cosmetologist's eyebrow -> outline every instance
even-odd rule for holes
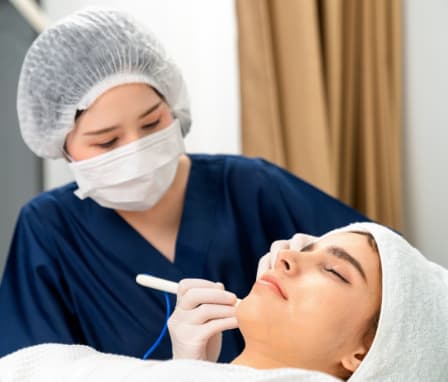
[[[91,136],[96,135],[100,135],[114,130],[118,128],[118,126],[110,126],[112,127],[108,127],[101,129],[84,133],[84,135]]]
[[[108,127],[97,130],[84,133],[84,135],[92,136],[93,135],[99,135],[110,132],[118,128],[118,126],[111,126],[109,127]],[[158,103],[152,106],[138,117],[140,119],[148,115],[154,111],[161,105],[163,101],[159,101]]]
[[[140,115],[139,118],[140,119],[146,116],[154,111],[161,105],[163,101],[161,99],[157,104],[153,106]]]

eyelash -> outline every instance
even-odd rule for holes
[[[104,143],[99,143],[95,145],[102,148],[109,148],[113,146],[116,142],[119,139],[117,138],[113,138],[113,139],[109,141]],[[145,129],[151,129],[156,127],[160,122],[160,120],[158,120],[154,122],[143,126],[142,128]]]
[[[104,143],[99,143],[95,145],[102,148],[108,148],[113,146],[113,144],[115,144],[118,139],[119,138],[113,138],[113,139],[109,141]]]
[[[329,268],[325,268],[325,272],[326,271],[333,274],[337,277],[342,281],[345,283],[350,284],[350,282],[344,277],[339,273],[337,272],[333,269]]]
[[[144,129],[151,129],[157,126],[160,122],[160,120],[157,120],[154,122],[143,126]]]

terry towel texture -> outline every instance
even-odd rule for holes
[[[372,234],[376,241],[380,255],[382,271],[382,305],[378,329],[371,349],[355,373],[348,381],[353,382],[448,382],[448,271],[442,267],[429,261],[416,249],[400,236],[387,228],[373,223],[358,223],[342,228],[345,231],[366,231]]]
[[[278,369],[266,371],[228,364],[219,364],[194,360],[144,361],[134,358],[109,354],[100,353],[89,347],[80,345],[43,344],[23,349],[0,359],[0,382],[85,382],[220,382],[338,382],[339,380],[320,373],[295,369]]]

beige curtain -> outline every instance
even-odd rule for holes
[[[286,168],[380,222],[399,229],[401,225],[401,48],[401,1],[395,0],[237,0],[242,119],[243,153],[250,156],[262,156]]]

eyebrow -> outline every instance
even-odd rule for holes
[[[92,136],[93,135],[100,135],[105,133],[110,132],[118,128],[118,126],[112,126],[108,127],[97,130],[84,133],[84,135]],[[150,114],[154,111],[161,105],[163,101],[161,99],[158,103],[152,106],[144,112],[137,118],[140,119]]]
[[[359,273],[365,282],[367,283],[367,278],[364,270],[360,262],[351,255],[344,249],[340,247],[334,246],[330,246],[325,248],[326,252],[331,255],[341,259],[351,264]],[[303,247],[301,251],[311,251],[315,246],[315,242]]]
[[[140,119],[146,116],[154,111],[161,105],[163,101],[161,99],[159,102],[151,107],[140,115],[139,118]]]

